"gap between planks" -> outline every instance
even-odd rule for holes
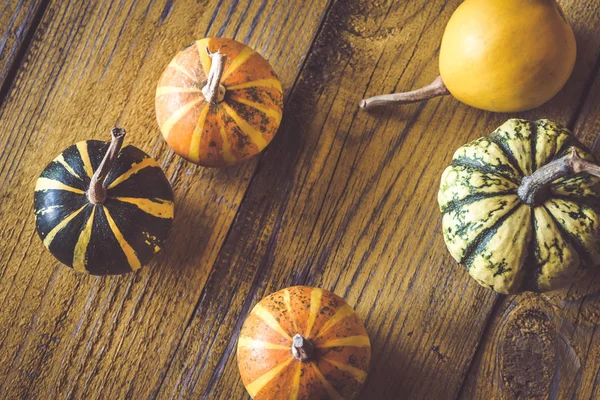
[[[8,68],[3,82],[0,88],[0,106],[1,108],[12,87],[30,45],[48,6],[50,0],[43,0],[36,11],[22,41],[19,46],[13,59],[8,61],[10,64]]]

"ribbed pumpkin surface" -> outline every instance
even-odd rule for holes
[[[317,288],[298,286],[281,290],[266,297],[255,306],[243,325],[238,343],[237,358],[243,382],[250,395],[255,399],[353,399],[365,382],[370,361],[370,342],[365,329],[352,308],[340,297],[330,292]],[[315,353],[309,361],[299,361],[294,358],[291,351],[292,339],[297,334],[301,334],[315,346]]]
[[[159,251],[168,235],[173,219],[173,197],[170,185],[156,161],[136,147],[127,146],[121,150],[105,182],[108,197],[104,205],[91,204],[86,194],[91,178],[101,162],[109,146],[106,142],[90,140],[78,143],[68,148],[46,167],[36,182],[34,201],[37,231],[45,245],[58,260],[77,271],[98,275],[120,274],[141,268]]]
[[[502,293],[513,293],[524,290],[545,291],[561,287],[580,278],[588,267],[597,265],[600,258],[600,179],[583,173],[553,181],[543,202],[533,208],[521,201],[517,193],[521,180],[549,162],[567,155],[574,149],[581,158],[593,161],[593,157],[566,129],[548,120],[531,121],[511,119],[490,135],[471,142],[457,150],[449,167],[443,173],[438,199],[443,216],[443,229],[445,242],[452,256],[466,267],[471,276],[481,284]]]
[[[164,138],[177,154],[190,161],[207,167],[222,167],[242,162],[263,150],[274,137],[282,119],[283,94],[281,85],[268,61],[251,48],[233,40],[218,38],[206,38],[193,43],[177,54],[161,76],[156,93],[156,113],[158,122]],[[209,105],[201,91],[206,84],[212,61],[207,52],[207,48],[213,53],[219,51],[227,57],[221,82],[226,91],[223,101]]]

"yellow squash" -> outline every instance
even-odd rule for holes
[[[574,67],[576,56],[576,43],[572,29],[555,0],[466,0],[457,8],[447,25],[441,44],[439,61],[440,75],[432,84],[415,91],[374,97],[361,101],[361,107],[366,108],[393,103],[408,103],[449,94],[464,103],[476,108],[497,112],[516,112],[534,108],[548,101],[564,86]]]
[[[467,0],[455,11],[446,28],[440,51],[439,67],[442,80],[453,96],[462,102],[474,107],[490,111],[509,112],[532,109],[551,99],[565,84],[573,69],[576,56],[576,41],[572,30],[555,0]]]

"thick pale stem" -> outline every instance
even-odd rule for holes
[[[435,97],[449,95],[449,91],[443,82],[441,76],[438,76],[432,83],[422,88],[412,91],[377,96],[362,100],[359,105],[362,108],[366,110],[377,107],[395,104],[407,104],[427,100]]]
[[[218,103],[223,100],[225,93],[225,88],[221,83],[222,74],[223,74],[226,61],[226,56],[219,51],[213,53],[207,48],[208,55],[211,57],[212,61],[207,80],[207,82],[202,91],[206,101],[210,103]]]
[[[557,160],[553,161],[538,169],[531,175],[523,178],[517,193],[521,200],[532,207],[540,204],[550,184],[559,178],[571,176],[582,172],[599,177],[600,177],[600,166],[581,159],[573,148],[570,154]]]
[[[124,129],[115,127],[111,131],[111,141],[108,149],[98,168],[93,175],[91,179],[90,186],[87,193],[89,201],[97,205],[103,204],[105,202],[107,195],[107,191],[104,186],[104,182],[114,162],[117,158],[123,143],[124,139],[126,133]]]
[[[297,334],[293,337],[292,352],[293,355],[296,360],[304,362],[310,360],[314,352],[314,347],[311,342],[299,334]]]

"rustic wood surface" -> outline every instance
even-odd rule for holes
[[[373,361],[362,399],[600,398],[600,337],[594,333],[600,322],[600,274],[557,293],[503,297],[478,286],[449,256],[443,242],[436,198],[440,175],[457,147],[489,132],[510,116],[477,111],[448,98],[367,113],[357,108],[363,96],[422,86],[436,77],[438,48],[445,24],[461,0],[370,1],[362,0],[225,0],[7,1],[0,8],[0,355],[0,398],[54,398],[178,398],[247,399],[235,361],[236,337],[248,312],[262,296],[287,286],[299,284],[319,286],[345,297],[364,321],[373,346]],[[149,267],[128,276],[100,278],[76,274],[59,264],[43,247],[35,232],[32,202],[34,181],[46,164],[67,146],[82,139],[105,139],[116,120],[128,130],[128,141],[157,158],[173,185],[176,204],[175,226],[164,250]],[[264,54],[278,73],[285,91],[285,113],[279,133],[264,154],[243,165],[218,171],[194,166],[175,156],[163,142],[154,118],[154,92],[157,79],[174,54],[185,45],[204,36],[226,36],[244,42]],[[545,117],[567,124],[590,146],[600,129],[600,8],[595,1],[560,0],[578,39],[578,65],[568,84],[549,104],[518,116],[532,119]]]
[[[12,80],[21,63],[24,54],[31,40],[32,35],[36,32],[36,28],[47,4],[41,0],[23,1],[19,1],[5,0],[4,4],[0,8],[0,97],[4,97]]]

